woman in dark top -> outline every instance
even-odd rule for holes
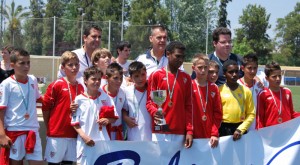
[[[10,56],[11,52],[13,49],[13,48],[9,46],[4,46],[6,47],[2,48],[1,53],[2,59],[0,67],[0,83],[5,79],[10,76],[14,74],[14,70],[11,68],[10,61]]]

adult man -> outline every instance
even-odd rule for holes
[[[240,56],[235,54],[231,53],[232,48],[231,31],[227,28],[223,27],[219,27],[213,31],[213,44],[215,48],[215,52],[209,55],[209,59],[215,61],[219,64],[220,68],[222,68],[224,62],[230,59],[231,60],[233,60],[237,62],[239,69],[239,77],[243,77],[243,73],[240,68],[241,64],[242,64],[242,60]],[[225,83],[226,81],[224,74],[222,69],[219,69],[218,79],[216,83],[219,86]]]
[[[130,62],[128,60],[130,53],[131,45],[130,43],[125,41],[121,41],[121,42],[117,44],[117,51],[118,57],[116,58],[116,62],[122,66],[123,70],[123,74],[127,77],[129,76],[128,69],[128,68],[130,64]]]
[[[136,59],[136,61],[140,61],[141,62],[146,66],[147,72],[147,80],[148,78],[152,72],[156,70],[164,67],[167,66],[168,60],[165,53],[165,49],[167,44],[167,30],[161,25],[155,25],[151,27],[151,35],[149,36],[149,40],[151,43],[152,47],[143,54],[138,56]]]
[[[72,52],[76,53],[79,59],[80,67],[79,71],[77,75],[77,79],[81,77],[82,77],[84,70],[89,67],[92,66],[91,60],[91,56],[93,52],[96,48],[99,48],[101,44],[101,40],[102,30],[101,28],[95,25],[91,25],[86,28],[85,28],[83,36],[84,44],[81,48],[75,50]],[[65,74],[61,68],[61,66],[60,66],[57,77],[60,78],[65,76]]]

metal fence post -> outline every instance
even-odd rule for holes
[[[111,45],[110,37],[111,39],[111,20],[109,20],[109,27],[108,31],[109,29],[108,40],[108,49],[111,50],[110,47],[111,47],[110,43]]]
[[[52,81],[50,82],[54,81],[54,61],[55,57],[54,59],[55,55],[55,38],[56,28],[55,30],[56,24],[56,17],[54,15],[53,19],[54,18],[53,22],[54,20],[53,25],[53,52],[52,57],[53,55],[52,62]]]

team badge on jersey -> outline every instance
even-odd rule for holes
[[[184,85],[187,81],[187,78],[183,78]]]
[[[50,153],[50,157],[53,158],[55,156],[55,152],[51,151]]]
[[[17,150],[18,149],[13,148],[12,151],[13,154],[16,154]]]
[[[102,105],[107,106],[108,105],[107,100],[101,100]]]
[[[122,104],[122,100],[124,99],[120,98],[119,99],[119,100]]]
[[[286,99],[289,100],[290,96],[291,95],[286,94]]]
[[[31,86],[34,90],[34,84],[31,84]]]
[[[238,94],[239,98],[242,98],[243,96],[244,95],[240,93]]]
[[[211,95],[214,99],[214,97],[216,93],[215,92],[211,92]]]

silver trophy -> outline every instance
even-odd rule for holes
[[[161,129],[157,128],[154,129],[156,130],[160,130],[162,129],[164,131],[168,130],[168,126],[164,117],[162,113],[162,107],[161,107],[164,102],[165,102],[167,95],[167,94],[166,90],[153,90],[155,91],[151,91],[151,99],[152,99],[154,103],[158,105],[158,112],[162,114],[163,117],[157,122],[156,121],[156,125],[160,126]]]

